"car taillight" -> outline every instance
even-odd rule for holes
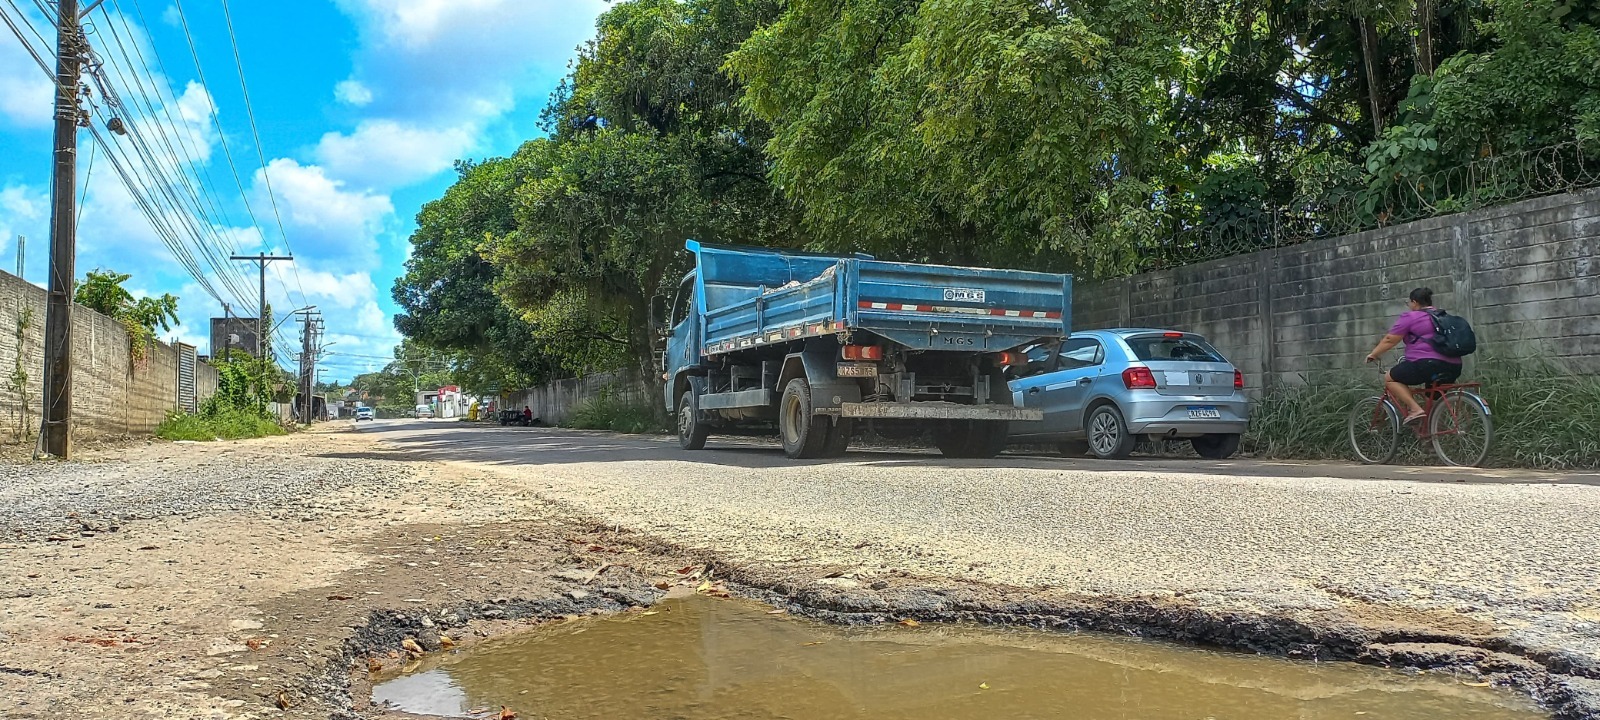
[[[1153,389],[1157,387],[1156,381],[1151,370],[1145,367],[1132,367],[1123,371],[1122,376],[1125,386],[1129,389]]]
[[[1245,387],[1244,378],[1241,371],[1235,369],[1234,378],[1234,387],[1237,389],[1242,389]]]
[[[882,360],[883,354],[882,348],[878,346],[845,345],[842,349],[843,358],[847,360],[858,361],[877,361]]]

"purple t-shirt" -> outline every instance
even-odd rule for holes
[[[1430,342],[1434,335],[1434,327],[1432,318],[1426,310],[1412,310],[1402,314],[1389,331],[1389,334],[1401,336],[1405,344],[1404,358],[1407,362],[1429,359],[1438,360],[1454,364],[1462,364],[1463,360],[1442,355]]]

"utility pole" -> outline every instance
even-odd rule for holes
[[[259,289],[257,319],[258,345],[257,357],[266,358],[268,345],[265,334],[270,331],[264,326],[267,307],[265,296],[265,270],[268,263],[275,261],[293,261],[293,256],[268,256],[263,253],[259,253],[254,256],[242,255],[233,255],[230,259],[237,261],[250,261],[258,264],[259,278]]]
[[[314,411],[314,399],[315,365],[320,348],[318,339],[323,323],[320,315],[313,317],[315,311],[309,308],[298,312],[304,316],[301,320],[303,324],[302,333],[302,351],[300,355],[299,382],[302,399],[302,421],[309,426],[312,422]]]
[[[43,449],[46,454],[65,459],[71,456],[72,407],[71,388],[72,356],[72,306],[75,276],[77,131],[83,119],[79,103],[82,57],[86,42],[82,34],[77,0],[58,0],[58,34],[52,191],[51,242],[44,353],[44,406]]]

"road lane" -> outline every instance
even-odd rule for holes
[[[1502,634],[1519,644],[1557,652],[1600,670],[1600,484],[1594,476],[1430,468],[1367,468],[1354,465],[1153,459],[1117,463],[1008,455],[992,460],[949,460],[932,453],[868,451],[825,462],[792,462],[765,441],[714,440],[715,450],[683,452],[669,439],[543,429],[397,421],[362,427],[376,443],[370,457],[458,462],[500,474],[510,488],[567,503],[599,519],[744,561],[855,568],[863,577],[893,572],[1054,589],[1108,598],[1179,597],[1220,609],[1281,615],[1338,610],[1418,626]]]

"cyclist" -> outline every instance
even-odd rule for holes
[[[1390,394],[1406,405],[1404,423],[1412,423],[1425,416],[1425,412],[1412,394],[1410,386],[1452,383],[1458,379],[1462,370],[1462,359],[1444,356],[1430,343],[1434,335],[1432,290],[1424,286],[1410,292],[1407,311],[1400,315],[1389,331],[1366,357],[1368,363],[1376,362],[1383,355],[1401,343],[1405,343],[1404,360],[1393,367],[1384,375]]]

